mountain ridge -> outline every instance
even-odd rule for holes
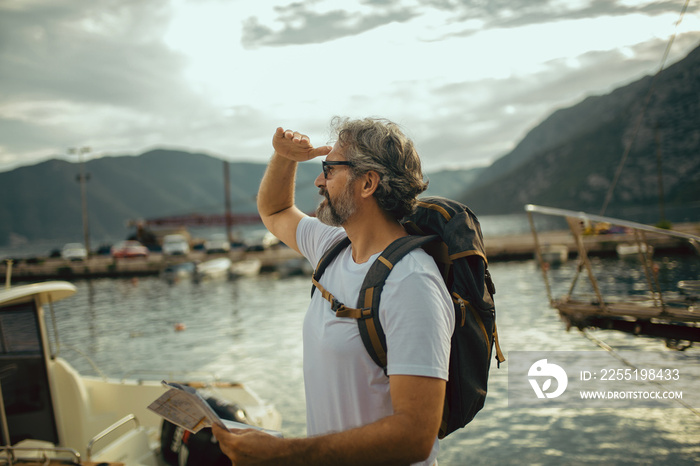
[[[176,150],[154,149],[137,156],[110,156],[87,161],[84,168],[88,176],[87,189],[87,202],[91,241],[111,242],[129,235],[128,222],[132,220],[158,218],[190,214],[223,214],[225,210],[224,160],[211,155]],[[11,238],[30,241],[58,240],[67,242],[82,239],[82,209],[78,176],[80,169],[79,164],[59,159],[51,159],[32,166],[21,167],[8,172],[0,173],[0,245],[7,245]],[[255,198],[266,164],[251,162],[229,162],[230,196],[233,212],[243,214],[256,212]],[[298,207],[307,212],[313,211],[321,199],[313,182],[321,171],[320,163],[303,163],[298,166],[296,189]],[[451,170],[436,174],[428,193],[452,196],[462,189],[464,179],[474,178],[473,170]]]
[[[476,215],[522,213],[524,204],[534,204],[599,213],[628,143],[634,142],[613,194],[609,212],[632,207],[643,209],[658,205],[661,178],[665,203],[670,206],[700,205],[700,50],[699,46],[682,60],[662,71],[657,77],[647,76],[604,95],[587,97],[575,105],[556,111],[526,134],[515,148],[488,167],[466,170],[445,170],[427,174],[430,184],[426,194],[453,197],[470,206]],[[109,156],[87,161],[85,167],[90,178],[87,184],[91,241],[109,241],[128,236],[127,220],[197,213],[224,213],[224,160],[204,153],[154,148],[140,155]],[[11,238],[29,241],[50,239],[67,241],[82,238],[80,186],[77,180],[79,165],[58,158],[0,173],[0,245],[8,244]],[[250,162],[230,162],[230,196],[234,214],[255,212],[255,195],[266,164]],[[316,163],[303,163],[297,169],[296,199],[301,209],[308,212],[314,210],[320,199],[313,183],[322,168]],[[634,134],[652,81],[654,87],[639,130]]]
[[[592,96],[569,108],[557,110],[524,137],[512,151],[496,161],[482,173],[477,182],[458,196],[478,213],[501,214],[522,211],[522,203],[540,203],[548,206],[600,212],[628,145],[633,142],[629,155],[614,189],[610,207],[619,208],[659,203],[659,178],[664,190],[664,201],[673,205],[700,202],[700,46],[682,60],[662,71],[657,77],[647,76],[602,96]],[[548,186],[564,184],[569,189],[543,189]],[[644,107],[653,82],[648,107]],[[490,192],[489,196],[482,196],[481,192]]]

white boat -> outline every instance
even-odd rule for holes
[[[262,261],[258,259],[244,259],[232,262],[230,269],[229,278],[233,279],[241,277],[249,277],[258,275],[260,272],[262,264]]]
[[[0,354],[0,425],[4,447],[0,447],[0,464],[28,463],[34,457],[32,464],[115,464],[135,466],[161,466],[174,463],[172,457],[166,462],[161,447],[161,432],[169,432],[176,438],[175,428],[168,431],[161,417],[147,409],[148,405],[166,391],[159,378],[152,380],[121,380],[81,375],[58,354],[57,333],[53,328],[55,349],[49,341],[45,308],[51,315],[51,322],[55,322],[52,304],[75,293],[75,286],[62,280],[0,289],[0,334],[3,344]],[[281,421],[279,413],[242,384],[221,381],[195,382],[185,378],[184,383],[203,390],[222,404],[234,408],[237,417],[252,425],[279,431]],[[210,444],[208,448],[219,448],[216,444]],[[177,456],[179,450],[168,454]]]
[[[548,245],[544,245],[541,249],[541,253],[543,261],[549,264],[555,265],[563,263],[567,261],[569,253],[568,246],[561,244],[552,244]]]
[[[619,257],[635,256],[639,255],[640,252],[645,255],[652,255],[654,250],[653,246],[646,243],[621,243],[616,246],[616,252]]]
[[[700,280],[683,280],[678,282],[678,287],[681,293],[693,299],[700,299]]]
[[[301,276],[308,276],[312,275],[314,270],[310,263],[304,257],[294,257],[278,264],[277,269],[277,273],[282,277]]]
[[[161,277],[169,283],[176,283],[182,280],[191,278],[195,271],[195,262],[181,262],[183,263],[171,264],[164,268],[161,272]]]
[[[220,279],[228,279],[229,273],[232,263],[231,259],[226,257],[222,257],[199,263],[196,265],[194,277],[196,281],[200,281]]]

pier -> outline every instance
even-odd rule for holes
[[[263,272],[275,271],[281,264],[302,257],[297,253],[286,246],[280,246],[261,251],[232,251],[227,254],[209,254],[199,251],[194,251],[184,256],[169,256],[153,252],[146,258],[115,259],[110,256],[93,255],[84,261],[70,261],[59,258],[38,257],[15,259],[12,265],[12,279],[21,281],[32,280],[134,277],[159,274],[165,267],[187,261],[201,262],[219,257],[226,256],[235,261],[254,258],[261,259]],[[484,241],[489,262],[534,260],[535,256],[535,241],[532,233],[514,235],[485,237]],[[616,254],[617,244],[634,243],[633,234],[591,234],[583,237],[589,256],[612,256]],[[577,258],[577,249],[575,240],[569,231],[552,231],[538,233],[540,246],[553,245],[566,247],[568,259]],[[672,237],[650,235],[647,239],[657,253],[690,254],[696,253],[685,242]],[[675,225],[674,230],[692,234],[700,235],[700,223],[688,223]],[[0,276],[5,277],[8,265],[5,260],[0,265]]]
[[[61,279],[62,280],[96,278],[123,278],[153,275],[158,275],[168,266],[186,262],[203,262],[220,257],[229,257],[233,262],[247,259],[256,258],[262,260],[262,271],[272,271],[285,262],[301,257],[297,252],[285,247],[261,251],[250,252],[238,251],[233,251],[227,254],[207,254],[203,252],[192,252],[186,255],[170,256],[155,252],[150,253],[147,258],[113,258],[107,255],[93,255],[85,260],[71,261],[60,258],[36,257],[12,262],[12,280],[25,281]],[[0,276],[5,276],[9,264],[5,260],[0,266]]]
[[[557,309],[568,328],[575,327],[581,330],[588,328],[613,329],[633,334],[664,338],[669,348],[685,350],[695,342],[700,342],[700,319],[697,312],[698,290],[699,281],[696,274],[687,277],[675,277],[676,283],[664,283],[659,279],[657,258],[668,253],[686,253],[696,259],[700,253],[700,237],[695,226],[689,224],[683,232],[678,229],[668,230],[618,219],[554,208],[527,204],[526,209],[533,232],[537,258],[551,306]],[[569,224],[571,235],[575,242],[578,257],[576,269],[567,292],[558,297],[554,296],[550,285],[549,274],[550,266],[547,247],[553,245],[543,238],[545,234],[536,232],[533,214],[563,217]],[[645,292],[633,294],[601,286],[612,277],[603,270],[594,268],[588,257],[606,252],[611,243],[615,244],[615,253],[621,257],[632,256],[639,260],[625,261],[625,267],[619,273],[628,274],[637,270],[636,290]],[[630,238],[608,241],[618,235],[590,234],[595,222],[607,231],[617,231]],[[586,276],[590,289],[581,290],[577,285],[581,276]]]
[[[489,262],[494,262],[516,260],[529,260],[535,258],[535,239],[533,234],[524,234],[488,237],[484,238],[486,252]],[[603,257],[615,256],[617,252],[617,246],[621,244],[632,244],[636,242],[635,236],[631,231],[626,233],[604,234],[585,234],[581,236],[589,256]],[[674,254],[695,253],[687,241],[669,236],[654,234],[648,234],[647,239],[657,253]],[[539,232],[538,239],[541,246],[565,246],[568,251],[568,258],[572,259],[578,256],[576,239],[568,229],[559,231]],[[680,223],[674,226],[673,231],[700,236],[700,223]]]

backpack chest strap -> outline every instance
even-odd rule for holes
[[[351,308],[346,306],[341,302],[331,293],[322,286],[316,279],[312,277],[312,283],[321,293],[323,298],[327,300],[331,304],[331,308],[337,317],[346,317],[360,319],[364,316],[369,316],[371,313],[371,309],[365,308]]]
[[[312,296],[314,290],[318,289],[330,304],[337,317],[347,317],[357,319],[358,327],[364,345],[374,362],[386,372],[387,360],[387,349],[386,338],[379,317],[379,305],[381,292],[387,277],[396,263],[412,250],[435,240],[438,236],[411,236],[401,237],[388,246],[371,266],[363,282],[357,304],[357,308],[348,307],[322,286],[319,281],[322,274],[330,263],[339,253],[343,249],[351,243],[345,238],[329,249],[320,261],[312,278]]]
[[[364,290],[364,297],[365,307],[359,308],[349,308],[339,301],[314,278],[312,278],[313,285],[331,305],[331,309],[335,312],[336,317],[342,317],[353,318],[357,320],[361,338],[371,358],[386,372],[387,359],[385,346],[386,346],[384,335],[381,328],[381,324],[375,325],[375,317],[378,322],[378,313],[373,313],[372,304],[374,293],[374,287]]]

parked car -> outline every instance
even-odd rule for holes
[[[112,248],[111,253],[112,257],[118,258],[148,257],[149,251],[147,248],[137,241],[131,240],[127,240],[116,243]]]
[[[164,236],[162,246],[162,253],[165,255],[185,255],[189,253],[190,249],[189,244],[187,240],[183,235],[177,234],[172,234]]]
[[[99,246],[95,252],[96,255],[101,256],[108,256],[111,254],[111,250],[112,246],[108,244],[103,244]]]
[[[63,246],[61,252],[61,258],[72,261],[81,261],[87,259],[87,253],[86,249],[83,244],[79,243],[68,243]]]
[[[214,234],[204,243],[206,252],[207,254],[218,253],[225,253],[230,251],[231,247],[226,234]]]

